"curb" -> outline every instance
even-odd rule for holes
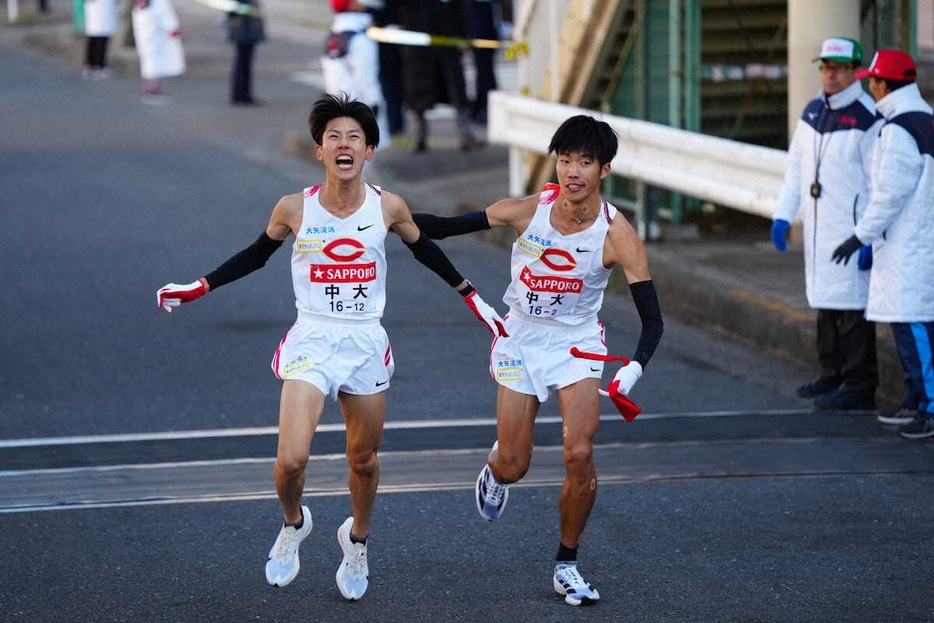
[[[685,323],[715,331],[730,338],[793,362],[816,369],[816,310],[794,308],[774,299],[736,288],[712,275],[698,275],[696,270],[685,270],[684,262],[671,254],[659,252],[653,245],[648,248],[651,270],[656,284],[663,313]],[[888,324],[877,323],[877,352],[879,379],[876,402],[900,404],[904,391],[900,360]],[[619,279],[619,287],[626,287],[624,279]]]

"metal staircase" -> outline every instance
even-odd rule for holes
[[[776,77],[773,72],[787,63],[787,0],[703,0],[701,22],[701,79],[700,95],[701,133],[781,149],[787,149],[787,83],[783,75]],[[714,79],[716,68],[733,68],[735,78]]]
[[[633,0],[571,0],[560,30],[557,76],[553,64],[546,66],[537,89],[538,98],[553,100],[556,93],[561,103],[596,110],[602,110],[608,93],[614,91],[627,53],[634,40],[632,36],[636,18]],[[534,192],[551,178],[553,168],[549,158],[537,156],[530,161],[529,191]],[[564,53],[571,50],[576,51],[572,54]]]
[[[667,22],[662,21],[670,5],[664,0],[572,0],[562,7],[558,39],[558,62],[542,51],[548,38],[542,37],[550,0],[538,0],[526,20],[526,30],[539,32],[539,45],[532,45],[529,61],[530,91],[537,97],[584,108],[649,119],[658,115],[658,100],[647,97],[645,84],[669,80],[667,60],[659,56],[659,37],[669,37]],[[700,67],[695,68],[699,81],[697,108],[703,133],[776,148],[786,149],[787,86],[783,75],[775,76],[786,64],[787,0],[697,0],[700,4]],[[534,192],[553,175],[549,158],[532,157],[529,162],[529,192]],[[632,63],[645,33],[650,33],[653,57],[647,62]],[[619,99],[626,98],[632,110],[619,110]],[[748,68],[767,67],[760,76]]]

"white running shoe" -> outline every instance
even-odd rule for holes
[[[312,530],[313,523],[310,511],[307,506],[302,506],[303,524],[301,528],[297,529],[293,526],[283,526],[269,553],[269,559],[266,564],[265,570],[267,582],[271,585],[282,587],[288,585],[298,574],[300,567],[298,552],[300,544]]]
[[[560,594],[565,596],[566,603],[575,606],[592,604],[599,601],[599,592],[589,583],[585,582],[577,569],[576,564],[558,564],[555,568],[553,582],[555,590]]]
[[[337,532],[337,537],[344,555],[342,562],[336,573],[336,583],[342,595],[349,600],[358,600],[363,596],[368,587],[368,575],[367,548],[366,544],[352,542],[350,538],[351,528],[353,524],[353,517],[348,517],[346,521],[341,525]]]
[[[498,518],[504,510],[508,500],[509,490],[507,485],[497,482],[492,474],[487,463],[481,471],[477,479],[475,487],[475,500],[478,512],[486,521],[492,521]],[[498,441],[493,444],[493,452],[498,448]]]

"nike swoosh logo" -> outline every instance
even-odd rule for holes
[[[600,371],[600,369],[599,368],[595,368],[591,367],[590,370],[596,372]]]
[[[388,379],[387,381],[380,382],[376,382],[374,386],[379,387],[388,383]]]
[[[357,231],[363,231],[373,226],[373,224],[369,224],[371,225],[363,226],[359,226],[357,227]]]
[[[577,247],[576,250],[576,252],[580,253],[584,253],[592,251],[589,249],[583,249],[579,247]]]

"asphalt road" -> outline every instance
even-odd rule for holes
[[[5,621],[807,621],[934,621],[931,548],[926,538],[933,520],[934,447],[904,441],[877,426],[870,416],[809,413],[791,390],[806,372],[713,334],[668,321],[664,342],[633,394],[645,413],[629,425],[608,410],[597,439],[601,491],[581,549],[581,570],[602,592],[599,606],[572,610],[550,589],[551,562],[557,543],[557,499],[561,477],[560,431],[553,399],[542,408],[532,469],[501,519],[489,525],[476,516],[471,487],[492,440],[495,387],[487,374],[488,335],[445,285],[414,261],[397,239],[389,243],[389,303],[385,322],[398,366],[390,391],[382,477],[370,547],[371,589],[360,603],[344,603],[333,581],[340,555],[334,532],[349,512],[339,413],[330,405],[314,445],[306,499],[314,512],[315,530],[302,548],[302,574],[286,589],[266,586],[262,569],[280,517],[271,479],[279,385],[267,366],[279,340],[294,319],[287,254],[280,251],[263,270],[168,315],[155,307],[155,290],[168,281],[187,282],[204,274],[259,235],[277,198],[321,179],[320,170],[282,155],[276,137],[302,128],[311,92],[285,74],[265,78],[266,107],[244,111],[224,106],[226,76],[195,76],[175,83],[176,105],[143,107],[135,78],[100,84],[81,81],[73,67],[0,43],[0,319],[0,620]],[[506,283],[509,256],[500,248],[466,238],[443,243],[457,267],[495,304]],[[627,297],[609,296],[604,309],[611,351],[627,353],[636,341],[638,323]]]

